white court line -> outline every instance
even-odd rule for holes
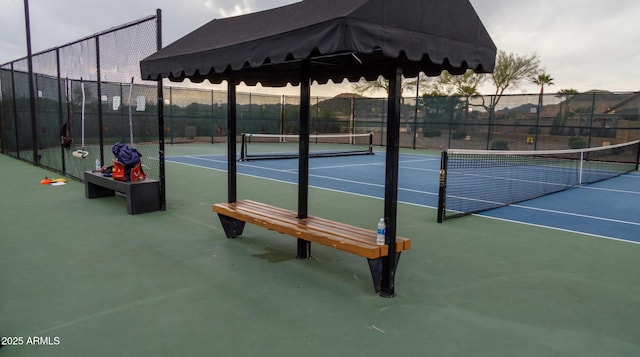
[[[489,216],[485,216],[480,214],[473,214],[485,218],[512,223],[522,224],[534,227],[536,227],[555,230],[565,232],[589,236],[597,238],[612,240],[629,243],[636,244],[640,244],[640,242],[624,239],[606,236],[585,232],[566,229],[556,227],[537,224],[527,222],[508,219],[496,217]]]
[[[472,214],[484,218],[526,225],[571,233],[624,242],[636,244],[640,244],[640,242],[612,237],[594,234],[586,232],[566,229],[521,221],[483,215],[482,213]],[[318,189],[375,199],[381,200],[384,198],[337,189],[312,186]],[[268,178],[262,176],[240,173],[240,175],[287,184],[297,185],[297,183],[278,179]],[[175,161],[170,162],[194,167],[203,168],[217,171],[226,172],[226,169],[221,169]],[[413,206],[436,209],[436,207],[403,201],[401,203]],[[399,190],[421,193],[429,195],[438,195],[436,193],[412,190],[399,188]],[[190,157],[206,161],[221,162],[225,163],[227,161],[207,159],[195,157]],[[380,187],[384,187],[383,185],[373,184],[368,184],[358,181],[350,181],[355,183]],[[510,205],[519,208],[536,210],[535,208],[518,205]],[[555,213],[568,215],[568,213],[548,210]],[[286,171],[273,169],[273,171],[278,171],[290,173],[290,171]],[[598,219],[607,220],[607,219],[596,217],[593,219]],[[636,223],[630,223],[634,225],[640,225]],[[591,218],[591,216],[584,216],[587,218]],[[335,180],[337,178],[329,178]]]
[[[361,181],[350,180],[337,178],[329,176],[317,175],[310,174],[309,176],[342,182],[351,183],[375,187],[383,188],[386,186],[383,184],[379,184],[369,183]],[[403,191],[422,194],[429,195],[439,195],[436,193],[411,189],[399,187],[398,190]]]
[[[380,184],[369,183],[361,181],[342,179],[334,177],[321,175],[309,174],[309,176],[319,178],[348,183],[358,184],[360,185],[384,188],[384,185]],[[263,169],[269,171],[291,174],[296,174],[298,169],[275,169],[241,163],[238,165],[252,168]],[[406,188],[399,187],[398,190],[401,191],[416,193],[428,195],[437,195],[437,193]],[[226,159],[225,161],[209,159],[193,156],[182,156],[204,161],[221,162],[226,163]],[[217,169],[206,166],[202,166],[180,162],[175,162],[190,166],[211,169],[218,171],[227,171],[224,169]],[[267,179],[278,182],[285,182],[290,183],[290,182],[282,180],[270,178],[266,178],[262,176],[247,174],[243,174],[243,175],[260,178]],[[348,193],[348,191],[339,191]],[[323,187],[313,186],[319,188]]]
[[[624,224],[631,225],[640,226],[640,223],[607,218],[589,215],[560,211],[548,209],[526,206],[515,204],[508,206],[513,207],[550,213],[561,215],[571,216],[596,220]]]
[[[636,191],[621,190],[605,188],[594,187],[586,186],[579,186],[576,188],[592,190],[604,191],[620,193],[631,194],[635,194],[640,195],[640,192]]]

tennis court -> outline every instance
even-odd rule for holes
[[[435,206],[438,162],[437,153],[419,155],[414,151],[403,151],[400,176],[401,199],[415,202],[398,204],[398,234],[412,239],[412,249],[402,256],[396,278],[396,298],[385,300],[372,292],[368,268],[361,258],[315,244],[311,260],[295,260],[295,239],[249,224],[241,238],[227,239],[210,205],[226,200],[225,145],[176,145],[167,147],[167,211],[128,216],[122,196],[87,201],[83,183],[71,180],[64,186],[51,187],[39,184],[43,177],[55,173],[0,155],[0,222],[3,228],[0,243],[0,335],[59,338],[59,346],[4,346],[0,351],[1,356],[226,355],[251,356],[284,356],[298,350],[309,356],[399,355],[475,356],[631,356],[640,354],[640,332],[636,325],[640,316],[640,266],[636,244],[472,215],[437,224]],[[383,209],[381,200],[384,155],[311,159],[311,184],[330,188],[310,188],[310,214],[366,228],[374,226]],[[238,196],[292,209],[296,208],[295,159],[239,162]]]
[[[566,191],[484,212],[479,215],[493,218],[592,235],[604,238],[640,243],[640,175],[636,172],[593,184],[580,186]],[[385,153],[378,152],[374,155],[313,158],[310,162],[309,184],[313,187],[377,198],[384,198],[384,175]],[[399,202],[437,209],[440,157],[436,154],[414,154],[405,152],[400,156]],[[238,163],[238,173],[266,179],[297,184],[297,160],[293,159],[277,160],[260,160]],[[190,155],[168,157],[166,161],[217,170],[227,170],[226,155]],[[455,219],[444,224],[457,224]]]

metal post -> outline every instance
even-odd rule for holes
[[[62,129],[64,119],[64,115],[62,101],[62,88],[61,75],[60,60],[59,48],[56,48],[55,52],[56,56],[56,70],[58,93],[58,103],[59,125]],[[61,144],[60,149],[62,168],[62,172],[66,174],[66,162],[64,153],[65,149],[64,149]]]
[[[308,186],[309,164],[309,132],[310,110],[310,81],[311,75],[310,62],[307,60],[302,62],[301,70],[300,93],[300,107],[299,130],[299,159],[298,194],[298,218],[306,218],[308,214]],[[310,242],[306,241],[302,239],[298,239],[297,259],[305,259],[310,257]]]
[[[441,154],[441,163],[439,177],[439,190],[438,199],[437,222],[442,224],[445,219],[446,215],[446,193],[447,173],[448,153],[445,149]]]
[[[210,132],[211,136],[211,144],[215,144],[215,104],[214,91],[212,90],[210,91],[211,95],[211,99],[210,122],[211,128]]]
[[[389,74],[389,89],[387,131],[386,165],[384,211],[384,215],[387,226],[386,235],[386,244],[388,244],[388,256],[383,257],[382,268],[382,281],[381,285],[382,289],[380,295],[384,297],[391,297],[395,296],[394,287],[395,274],[398,254],[396,250],[397,208],[398,175],[399,167],[399,148],[401,105],[401,90],[402,70],[400,66],[396,64],[391,70]]]
[[[163,82],[162,77],[159,77],[157,85],[157,101],[159,140],[159,170],[160,192],[159,191],[160,199],[160,210],[165,211],[166,209],[166,198],[165,155],[164,119],[164,103]],[[156,28],[157,50],[162,49],[162,18],[161,10],[157,8],[156,13],[157,26]]]
[[[12,98],[13,98],[12,102],[14,122],[15,146],[16,154],[16,158],[20,160],[20,154],[19,125],[17,111],[16,93],[15,88],[15,77],[14,64],[12,61],[11,66],[11,71],[12,93]]]
[[[175,144],[174,143],[174,139],[173,118],[173,87],[169,86],[169,105],[170,103],[169,114],[170,117],[169,122],[169,128],[171,145]]]
[[[282,95],[281,100],[280,111],[280,115],[279,122],[280,120],[279,129],[279,134],[281,135],[285,134],[285,130],[284,126],[285,122],[285,112],[286,100],[285,95]]]
[[[31,44],[30,24],[28,0],[24,0],[24,6],[26,30],[28,70],[29,80],[28,79],[29,91],[30,110],[32,130],[33,162],[35,165],[39,165],[38,142],[36,112],[36,105],[34,95],[35,89],[33,77],[33,66]],[[19,146],[18,151],[19,153]]]
[[[536,124],[534,130],[535,130],[534,137],[534,143],[533,149],[537,151],[538,138],[538,134],[540,130],[540,113],[542,109],[543,98],[542,95],[543,97],[542,91],[539,95],[537,108],[536,113]]]
[[[413,138],[412,139],[412,149],[416,150],[417,122],[418,111],[419,97],[419,86],[420,74],[419,72],[416,81],[416,96],[414,108],[414,122],[412,134]]]
[[[593,92],[592,99],[592,103],[590,117],[588,130],[589,130],[587,147],[589,148],[592,147],[592,139],[593,125],[595,110],[596,92]]]
[[[96,50],[96,71],[97,79],[96,84],[97,84],[98,122],[98,128],[99,146],[100,150],[99,159],[101,164],[105,166],[104,157],[104,145],[103,130],[102,101],[101,81],[100,60],[100,53],[99,36],[95,36]]]
[[[228,89],[227,90],[228,99],[227,118],[227,126],[228,134],[227,132],[228,155],[227,159],[228,161],[228,203],[237,202],[237,189],[236,172],[237,168],[236,159],[236,134],[237,112],[237,100],[235,79],[229,78],[227,82]]]

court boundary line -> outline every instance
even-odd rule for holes
[[[577,231],[561,228],[548,226],[527,222],[518,221],[504,218],[490,216],[486,216],[479,214],[473,214],[473,216],[478,216],[484,218],[507,222],[512,223],[522,224],[539,228],[543,228],[566,232],[575,234],[588,236],[603,239],[611,240],[639,245],[640,245],[640,242],[625,239],[606,236],[590,233]]]
[[[561,215],[565,215],[578,217],[585,218],[602,221],[632,225],[640,226],[640,223],[613,219],[609,218],[601,217],[594,216],[570,212],[564,212],[550,209],[533,207],[515,204],[508,206],[519,208],[532,210],[550,213]]]
[[[516,224],[522,224],[534,227],[553,230],[598,238],[623,242],[639,245],[640,242],[585,232],[578,231],[562,228],[527,222],[520,221],[504,218],[489,216],[482,213],[476,213],[471,215],[481,218],[491,219]],[[383,200],[383,198],[370,195],[329,188],[314,186],[310,186],[316,189],[325,190],[333,192],[351,195],[379,200]],[[238,173],[238,175],[292,185],[297,185],[297,183],[245,173]],[[180,156],[173,156],[168,158],[178,159],[184,157],[206,161],[222,163],[226,163],[226,160],[216,160],[203,158],[198,155],[184,155]],[[227,172],[227,170],[176,161],[169,160],[169,162],[210,170],[222,172]],[[437,209],[437,207],[409,202],[403,201],[398,201],[402,204],[431,209]],[[266,168],[260,166],[248,165],[242,164],[242,165],[253,168],[271,170],[271,171],[291,173],[291,170],[285,170]],[[534,209],[533,207],[528,207],[515,204],[507,206],[513,206],[517,208]],[[405,190],[409,192],[418,192],[437,195],[437,193],[429,193],[422,191],[418,191],[407,189]],[[353,181],[354,183],[367,184],[362,182],[358,181]],[[566,212],[558,212],[561,214],[569,214]],[[605,217],[600,219],[607,220]],[[337,178],[329,178],[334,180]],[[367,185],[377,185],[375,184],[369,184]],[[584,218],[592,218],[588,216]]]

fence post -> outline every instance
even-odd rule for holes
[[[280,117],[279,134],[282,135],[285,133],[285,127],[284,129],[285,119],[285,113],[286,99],[285,95],[282,95],[281,99],[280,112]]]
[[[99,36],[95,36],[96,52],[96,68],[97,84],[98,122],[98,129],[100,154],[99,159],[101,164],[105,166],[104,157],[104,148],[103,127],[102,104],[101,77],[100,64],[100,53]]]
[[[412,149],[416,149],[417,124],[418,107],[419,103],[419,92],[420,74],[418,74],[416,80],[416,93],[414,109],[414,122],[412,134],[413,138],[412,139]]]
[[[39,165],[38,142],[36,114],[36,105],[34,95],[35,89],[33,77],[33,66],[31,46],[30,24],[28,0],[24,0],[25,23],[26,27],[26,36],[28,56],[27,55],[28,69],[28,78],[30,110],[32,131],[32,135],[33,165]],[[19,146],[18,151],[19,153]]]
[[[451,148],[451,144],[453,131],[453,126],[454,114],[455,102],[454,102],[457,97],[455,96],[450,96],[450,105],[449,126],[449,132],[447,148]]]
[[[598,93],[594,92],[593,91],[592,99],[592,103],[590,116],[590,120],[588,130],[589,130],[587,147],[592,147],[592,138],[593,124],[595,108],[596,94]]]
[[[159,170],[160,192],[159,191],[160,199],[160,210],[165,212],[166,208],[165,160],[164,115],[164,105],[163,82],[162,77],[159,77],[157,84],[157,101],[159,141]],[[156,22],[157,20],[156,32],[157,50],[162,49],[162,18],[161,9],[156,9]]]
[[[216,124],[215,105],[215,100],[213,90],[212,88],[211,93],[211,120],[209,121],[211,125],[211,132],[210,130],[211,136],[211,144],[215,144],[216,131],[216,127],[215,122]]]
[[[381,127],[380,142],[380,146],[383,146],[384,141],[385,129],[385,119],[384,121],[385,115],[385,99],[382,99],[382,107],[380,112],[381,117],[381,121],[380,125]]]
[[[56,70],[58,93],[58,108],[59,118],[58,122],[61,129],[63,125],[64,117],[62,102],[61,76],[60,58],[59,49],[60,48],[56,48],[55,52],[56,56]],[[60,151],[62,167],[62,173],[66,175],[66,162],[64,153],[65,149],[60,144]],[[66,82],[65,87],[66,89]]]
[[[169,103],[170,107],[169,114],[169,125],[170,139],[172,146],[174,143],[174,139],[173,118],[173,87],[169,87]]]
[[[20,160],[20,152],[19,147],[20,149],[19,132],[19,125],[17,111],[16,93],[15,88],[15,77],[14,62],[11,62],[11,72],[12,92],[13,104],[12,102],[13,108],[14,125],[15,137],[15,142],[16,158]]]

